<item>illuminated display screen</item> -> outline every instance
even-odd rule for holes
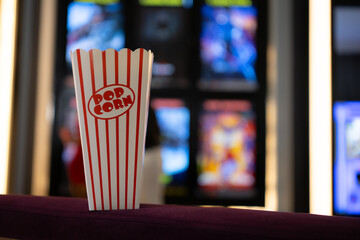
[[[359,45],[360,37],[360,25],[358,24],[360,21],[360,6],[336,6],[334,9],[334,19],[333,17],[334,25],[333,29],[334,43],[334,47],[335,53],[344,55],[359,54],[360,52],[360,43]]]
[[[162,7],[183,7],[187,8],[192,7],[193,3],[193,0],[139,0],[139,4],[142,6]]]
[[[360,215],[360,102],[337,102],[334,104],[335,142],[334,180],[334,210],[336,214],[353,215]]]
[[[152,88],[186,88],[189,84],[189,66],[193,53],[187,44],[192,32],[191,31],[192,22],[189,8],[179,7],[156,7],[140,6],[137,10],[138,19],[134,20],[136,26],[134,28],[134,40],[133,44],[147,49],[151,49],[155,54],[152,75]]]
[[[255,41],[257,29],[257,9],[253,6],[242,6],[216,7],[207,5],[203,5],[201,9],[200,58],[201,56],[201,76],[200,87],[207,89],[242,90],[251,91],[257,89],[257,75],[256,70],[257,52],[256,41]]]
[[[252,0],[205,0],[205,2],[207,5],[220,7],[224,7],[241,6],[252,6]]]
[[[108,48],[119,50],[125,46],[125,39],[123,17],[123,7],[121,3],[99,4],[84,2],[73,2],[68,5],[67,34],[66,61],[70,65],[70,51],[80,48],[87,51],[93,48],[97,48],[105,51]]]
[[[203,103],[203,110],[200,116],[200,126],[199,124],[200,137],[199,150],[197,159],[198,171],[197,181],[200,193],[208,197],[221,198],[236,198],[242,196],[245,192],[253,190],[255,186],[256,156],[256,128],[255,115],[252,104],[248,101],[236,100],[208,100]]]
[[[161,140],[161,150],[163,171],[169,178],[169,184],[181,184],[185,183],[187,171],[189,167],[189,159],[190,113],[183,100],[179,99],[164,99],[159,98],[151,100],[151,105],[154,110],[160,130]]]

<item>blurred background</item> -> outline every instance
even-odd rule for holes
[[[124,0],[0,0],[0,99],[1,103],[0,120],[0,194],[28,194],[48,196],[86,197],[81,148],[70,56],[70,52],[76,49],[139,48],[151,49],[154,53],[148,132],[146,142],[144,170],[143,202],[174,204],[211,205],[238,207],[253,207],[268,210],[358,216],[360,210],[360,67],[360,1],[318,0],[301,1],[289,0],[140,0],[136,1]]]

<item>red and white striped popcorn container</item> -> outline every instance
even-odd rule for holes
[[[153,57],[153,53],[140,48],[134,51],[125,48],[118,51],[111,49],[104,51],[94,49],[87,51],[80,49],[71,52],[72,65],[75,87],[81,138],[89,210],[139,209],[139,205],[142,171],[147,123]]]

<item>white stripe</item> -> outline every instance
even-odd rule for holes
[[[136,140],[136,131],[138,99],[138,71],[139,55],[139,51],[131,53],[131,70],[130,88],[134,91],[135,95],[134,103],[130,111],[130,124],[129,129],[130,127],[129,140],[129,159],[128,190],[128,198],[127,200],[128,204],[128,208],[132,209],[133,203],[133,199],[134,177],[135,154]]]
[[[148,66],[152,65],[152,54],[148,53],[147,51],[143,51],[143,58],[142,81],[142,94],[141,105],[140,114],[141,112],[140,119],[139,144],[138,154],[137,179],[136,199],[135,204],[135,208],[139,208],[140,193],[142,180],[142,173],[144,157],[145,139],[146,132],[147,126],[148,115],[149,99],[149,95],[151,83],[151,68]]]
[[[95,128],[95,123],[94,119],[87,109],[88,100],[89,100],[93,93],[92,87],[91,78],[90,62],[89,53],[85,51],[81,51],[81,60],[82,64],[83,78],[85,97],[85,106],[83,106],[86,110],[87,113],[88,127],[90,142],[90,146],[92,162],[93,170],[94,185],[96,196],[96,201],[97,209],[101,209],[101,197],[99,177],[98,168],[96,141]],[[86,186],[91,186],[90,184]]]
[[[102,180],[103,193],[104,205],[104,210],[110,209],[109,201],[108,174],[107,154],[106,137],[107,132],[106,131],[105,120],[98,119],[98,123],[99,143],[100,149],[101,170]],[[95,85],[96,91],[104,87],[103,70],[102,51],[97,49],[93,51],[94,70],[95,80]],[[97,160],[97,155],[96,158]]]
[[[120,154],[119,159],[120,163],[119,166],[120,170],[119,173],[120,201],[120,209],[125,209],[125,182],[126,184],[125,178],[126,176],[125,171],[126,167],[125,163],[126,159],[126,117],[127,113],[120,117],[119,118],[119,152]],[[127,85],[127,49],[123,49],[119,52],[118,57],[119,61],[119,83],[125,85]]]
[[[76,51],[71,53],[73,72],[75,89],[76,93],[77,108],[79,121],[80,135],[81,141],[84,147],[82,147],[83,159],[84,166],[85,172],[85,178],[87,186],[87,195],[89,206],[89,210],[94,210],[93,195],[91,185],[91,179],[90,168],[88,158],[87,142],[85,125],[84,124],[84,120],[82,102],[79,71],[78,66],[77,55]]]
[[[116,119],[111,119],[108,121],[109,127],[109,137],[110,165],[111,187],[111,195],[112,209],[117,209],[117,170],[116,147],[117,149],[116,142]],[[115,53],[113,49],[107,49],[106,52],[106,62],[107,84],[111,85],[115,84]]]

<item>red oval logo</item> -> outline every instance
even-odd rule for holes
[[[105,119],[110,119],[118,117],[126,113],[133,106],[135,99],[135,95],[132,89],[124,85],[116,84],[114,85],[110,85],[100,89],[94,93],[92,97],[89,100],[88,105],[88,109],[91,114],[96,118]]]

